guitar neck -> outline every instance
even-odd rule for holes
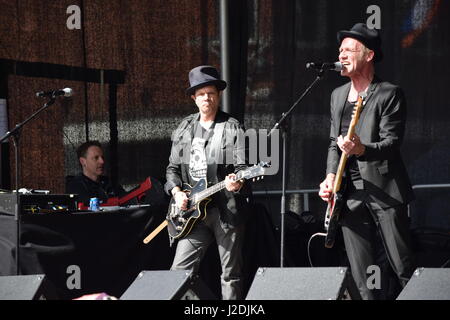
[[[343,173],[345,169],[346,162],[348,158],[346,154],[342,152],[341,156],[337,172],[335,177],[333,189],[333,193],[336,193],[341,190],[340,189],[342,181]]]
[[[361,109],[363,102],[363,97],[359,93],[357,103],[355,107],[354,114],[351,120],[348,131],[346,136],[350,141],[355,133],[356,127],[357,122],[358,122]],[[345,168],[346,163],[348,158],[348,156],[343,152],[341,156],[338,168],[336,173],[335,180],[333,188],[333,193],[337,193],[341,189],[342,178]]]
[[[194,197],[194,202],[198,203],[199,202],[222,190],[225,188],[225,180],[222,181],[204,190],[197,193]],[[240,176],[239,171],[236,175],[236,181],[241,179],[241,174]]]
[[[335,178],[335,182],[333,188],[333,192],[336,193],[341,190],[340,189],[343,175],[348,157],[345,153],[342,153],[341,156],[339,164]],[[353,135],[355,131],[356,123],[357,122],[352,121],[348,131],[347,136],[350,140]]]
[[[200,192],[196,194],[196,201],[194,202],[198,202],[205,199],[218,192],[225,188],[225,182],[224,180],[220,182]]]

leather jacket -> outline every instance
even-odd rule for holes
[[[210,154],[211,149],[218,150],[217,159],[225,160],[227,161],[208,161],[207,170],[207,177],[208,187],[217,183],[225,179],[228,174],[237,172],[248,167],[246,158],[244,132],[244,128],[238,121],[222,111],[218,111],[215,120],[215,127],[220,123],[225,126],[221,137],[219,146],[213,145],[212,138],[206,147],[206,153]],[[183,189],[183,184],[195,185],[195,181],[192,181],[189,172],[189,168],[191,145],[193,139],[196,126],[199,122],[200,114],[196,113],[188,116],[183,119],[178,127],[172,134],[172,147],[168,165],[166,171],[166,175],[165,192],[171,196],[171,190],[177,186]],[[250,195],[250,188],[249,183],[247,180],[239,192],[230,192],[224,189],[214,195],[211,204],[218,207],[220,211],[221,222],[230,226],[234,226],[243,222],[245,218],[245,208],[247,204],[246,197]]]

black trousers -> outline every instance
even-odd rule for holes
[[[243,299],[243,261],[242,250],[245,226],[244,224],[231,228],[225,227],[220,221],[220,214],[218,209],[214,207],[209,209],[205,219],[197,222],[191,232],[186,236],[178,241],[175,255],[171,270],[188,270],[192,269],[194,273],[198,273],[200,262],[206,252],[208,247],[215,239],[217,244],[222,268],[221,280],[222,300],[239,300]]]
[[[342,229],[345,247],[349,261],[352,274],[363,299],[371,300],[379,297],[379,293],[382,285],[387,285],[387,281],[381,281],[389,275],[380,273],[388,271],[382,266],[383,256],[397,277],[400,290],[404,287],[414,271],[415,266],[413,260],[410,237],[409,224],[406,205],[399,206],[383,209],[363,190],[357,190],[351,187],[346,194],[346,203],[341,218]],[[382,279],[377,279],[378,275]]]

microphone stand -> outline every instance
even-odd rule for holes
[[[16,194],[15,213],[14,213],[16,225],[16,242],[15,261],[16,275],[20,275],[20,253],[19,255],[20,247],[20,213],[21,207],[20,203],[19,186],[19,140],[21,131],[20,131],[23,126],[37,116],[41,112],[55,102],[57,96],[52,95],[51,99],[42,107],[34,113],[28,118],[22,122],[16,125],[15,128],[7,132],[4,136],[0,138],[0,143],[7,139],[11,137],[12,139],[15,150],[15,164],[16,170],[15,174]]]
[[[273,127],[268,135],[269,138],[274,130],[277,130],[281,125],[282,135],[283,156],[282,171],[282,190],[281,201],[280,224],[280,267],[284,267],[284,244],[285,224],[286,202],[286,159],[287,137],[287,131],[286,124],[282,124],[287,117],[294,109],[299,103],[311,90],[318,81],[321,80],[325,71],[323,64],[322,67],[318,72],[318,74],[316,78],[291,107],[287,112],[283,113],[279,121]]]

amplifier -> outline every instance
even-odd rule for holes
[[[32,213],[70,212],[77,211],[77,203],[78,197],[73,194],[19,194],[21,207],[18,211],[23,214]],[[0,193],[0,213],[14,215],[15,213],[15,207],[17,199],[15,193]]]

